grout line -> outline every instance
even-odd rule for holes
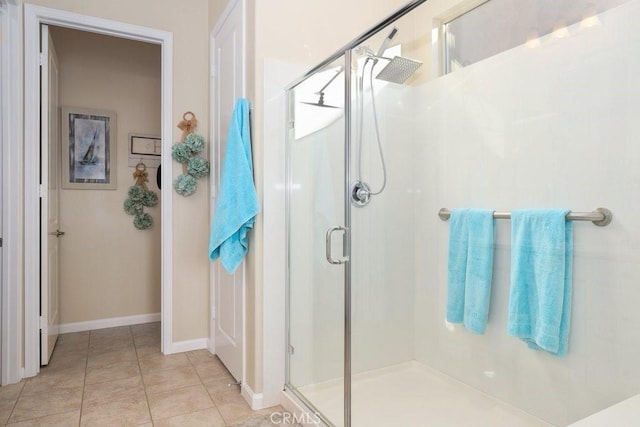
[[[17,405],[18,401],[22,395],[24,388],[26,385],[26,380],[22,379],[21,382],[23,381],[24,382],[15,400],[13,405],[6,422],[5,425],[8,424],[11,419],[11,417]]]
[[[85,371],[81,400],[80,411],[80,415],[78,421],[78,426],[80,426],[82,422],[82,418],[85,404],[84,403],[84,398],[86,387],[87,376],[88,372],[88,368],[89,354],[91,339],[91,331],[89,331],[89,337],[87,341],[87,355],[85,363]]]
[[[87,354],[87,359],[85,367],[85,377],[83,389],[82,406],[81,404],[80,424],[82,420],[82,416],[85,408],[85,393],[87,385],[95,385],[100,384],[111,381],[115,381],[127,379],[133,377],[120,378],[116,380],[111,380],[99,382],[100,383],[87,384],[88,367],[89,353],[91,340],[91,336],[94,331],[89,331],[89,346]],[[126,362],[117,362],[112,364],[103,366],[98,366],[97,369],[105,368]],[[129,328],[129,338],[132,339],[132,334]],[[123,351],[122,349],[118,349],[113,352]],[[104,337],[101,339],[110,338],[115,338],[113,337]],[[118,339],[123,337],[117,336]],[[104,351],[100,353],[105,353]],[[136,360],[137,362],[137,355]]]
[[[12,409],[7,420],[7,424],[11,421],[11,417],[17,406],[18,400],[23,397],[24,390],[27,384],[30,380],[34,380],[45,373],[41,372],[39,374],[33,377],[21,380],[23,384],[17,397],[14,402]],[[63,411],[61,412],[56,412],[22,420],[16,421],[21,423],[36,420],[43,417],[61,414],[61,413],[72,412],[70,411]],[[34,393],[32,396],[36,396],[50,393],[45,391],[45,392]],[[55,354],[55,347],[52,356],[52,360]],[[64,368],[60,373],[65,371]],[[65,357],[63,355],[58,357]],[[84,391],[84,385],[83,387],[83,393]]]
[[[151,405],[149,399],[149,395],[148,395],[146,386],[140,363],[140,359],[138,353],[137,345],[136,345],[134,336],[133,335],[133,331],[131,331],[131,326],[129,326],[130,330],[132,334],[132,338],[134,342],[134,347],[136,355],[136,361],[137,361],[144,393],[146,399],[150,422],[151,422],[153,426],[153,423],[154,420],[151,412]]]
[[[218,413],[223,421],[225,426],[229,426],[231,425],[224,416],[220,410],[219,406],[211,394],[206,385],[202,377],[196,368],[196,363],[190,359],[188,355],[186,356],[189,362],[194,370],[211,401],[213,405],[213,407]],[[214,361],[216,361],[217,357],[216,355]]]
[[[196,364],[187,356],[187,358],[193,367],[210,399],[213,403],[214,407],[218,412],[226,426],[231,426],[234,425],[229,422],[220,410],[218,405],[213,397],[211,393],[208,389],[202,377],[198,372],[196,368]],[[229,378],[233,378],[229,372],[216,355],[214,355],[214,359],[212,361],[216,363],[220,363],[228,374],[229,374]],[[229,379],[225,377],[221,378],[212,378],[212,382],[219,383],[224,383],[225,381],[229,381]],[[199,364],[202,365],[202,363]]]

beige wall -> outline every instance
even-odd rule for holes
[[[177,124],[185,111],[191,110],[200,118],[198,131],[203,135],[208,135],[208,93],[209,89],[208,64],[209,51],[208,34],[208,0],[192,0],[185,2],[177,2],[173,0],[139,0],[134,2],[127,0],[95,1],[59,0],[31,0],[30,3],[76,13],[173,32],[173,124]],[[200,179],[198,192],[186,199],[172,191],[174,240],[173,253],[173,342],[208,337],[209,279],[209,264],[207,254],[209,223],[208,180]],[[174,127],[174,141],[179,139],[180,131]],[[174,174],[178,175],[182,169],[175,163]]]
[[[60,320],[61,324],[160,312],[161,265],[160,260],[161,248],[160,235],[161,225],[160,206],[144,209],[155,219],[151,229],[138,232],[132,224],[133,217],[125,213],[122,206],[129,188],[134,182],[132,174],[136,168],[128,167],[128,132],[161,135],[161,58],[160,46],[51,26],[51,33],[58,56],[60,73],[60,106],[100,109],[114,111],[117,117],[116,152],[117,190],[62,190],[60,197],[60,227],[67,233],[60,241]],[[149,168],[149,188],[160,195],[156,183],[156,168]]]

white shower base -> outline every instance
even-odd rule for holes
[[[411,427],[466,427],[470,426],[481,427],[535,427],[551,425],[520,410],[417,362],[409,362],[355,375],[352,381],[352,427],[396,426]],[[338,426],[343,426],[343,388],[341,379],[318,384],[306,386],[299,389],[324,415]]]

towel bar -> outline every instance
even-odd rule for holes
[[[609,209],[603,208],[598,208],[591,212],[569,212],[566,216],[567,220],[582,221],[589,221],[598,226],[605,226],[611,223],[613,215]],[[494,211],[493,217],[497,219],[511,219],[511,213],[503,211]],[[445,221],[450,218],[451,211],[445,208],[441,208],[438,214],[441,220]]]

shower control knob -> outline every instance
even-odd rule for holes
[[[356,181],[352,184],[351,191],[351,202],[353,206],[358,207],[364,207],[370,202],[371,198],[371,191],[369,186],[365,183],[361,181]]]

